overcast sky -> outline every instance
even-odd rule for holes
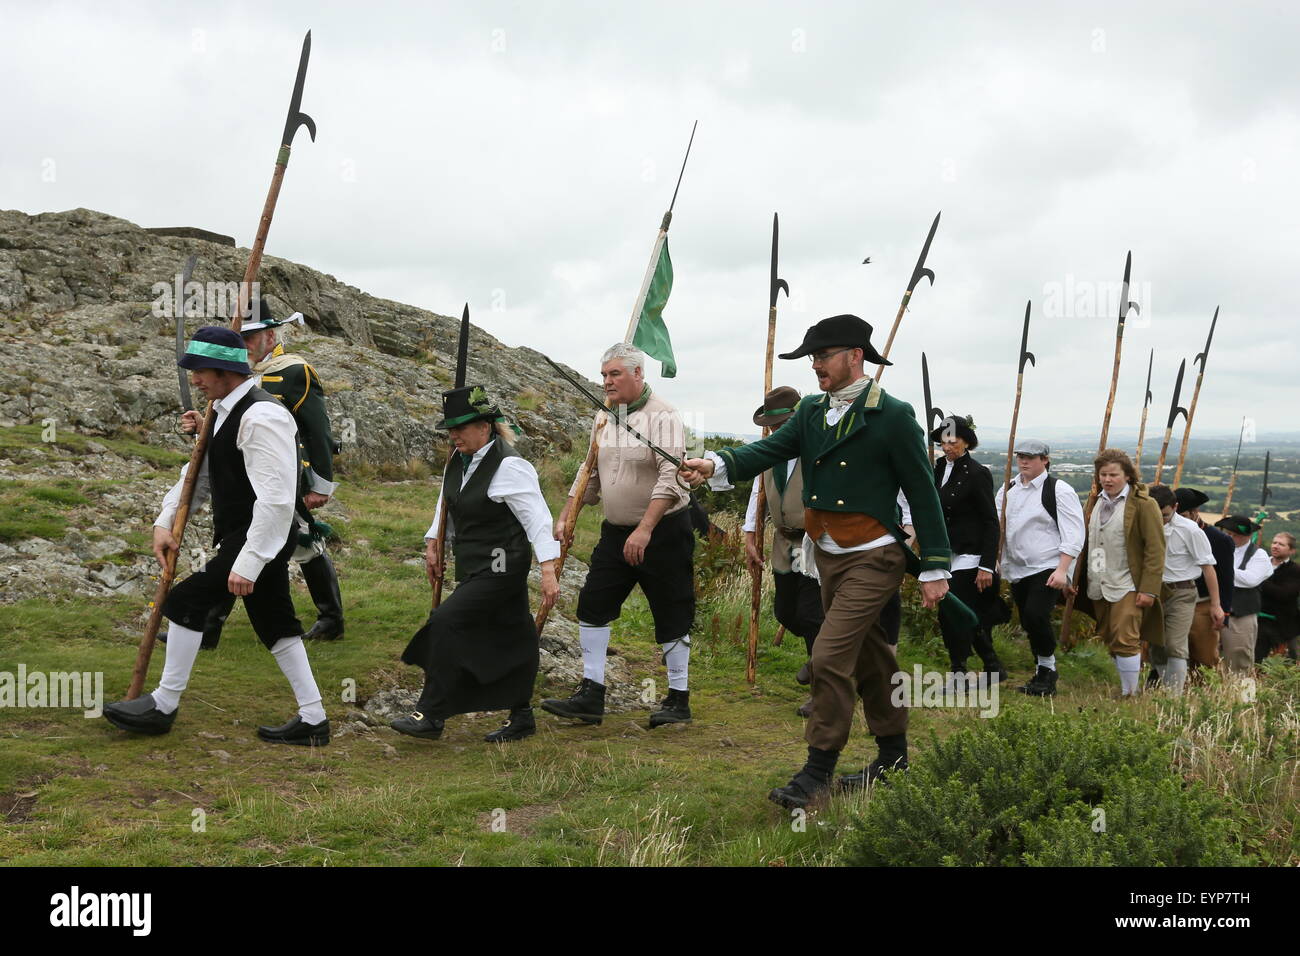
[[[454,316],[468,299],[474,322],[508,344],[532,346],[596,378],[600,351],[623,335],[694,119],[700,122],[669,235],[676,280],[665,316],[677,350],[679,378],[652,383],[700,428],[747,433],[761,396],[772,213],[781,213],[780,273],[793,293],[779,302],[777,351],[791,350],[814,320],[849,311],[868,320],[882,346],[933,216],[944,213],[928,261],[937,282],[920,286],[895,342],[884,387],[920,408],[920,351],[927,351],[936,404],[1004,429],[1009,423],[1024,302],[1034,301],[1021,428],[1098,430],[1109,384],[1119,282],[1128,249],[1139,316],[1130,315],[1114,426],[1137,428],[1149,349],[1155,347],[1151,427],[1162,429],[1180,359],[1190,364],[1181,403],[1187,405],[1214,306],[1222,309],[1197,416],[1197,434],[1235,433],[1244,414],[1263,432],[1296,429],[1296,272],[1300,255],[1300,74],[1294,62],[1300,15],[1296,5],[1029,3],[970,9],[890,3],[420,3],[20,4],[2,0],[0,206],[32,213],[86,206],[148,226],[195,225],[251,242],[273,164],[304,31],[314,36],[303,107],[319,124],[316,144],[300,130],[266,251],[323,270],[367,292]],[[806,360],[776,363],[775,383],[816,388]]]

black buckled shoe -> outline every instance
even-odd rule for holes
[[[990,685],[995,682],[1004,683],[1009,680],[1009,673],[995,656],[991,661],[986,662],[983,668],[983,672],[988,674],[988,680]]]
[[[286,723],[276,727],[260,726],[256,729],[258,737],[264,741],[278,743],[307,746],[324,746],[330,742],[330,729],[328,719],[315,724],[307,724],[298,714]]]
[[[103,716],[114,726],[125,731],[147,735],[161,735],[169,732],[178,712],[178,708],[170,713],[165,714],[157,710],[152,694],[146,694],[137,698],[105,704],[103,708]]]
[[[417,711],[407,716],[396,719],[389,723],[390,728],[404,735],[425,739],[435,740],[440,738],[445,727],[445,721],[428,718],[422,713]]]
[[[605,686],[584,677],[575,693],[567,699],[546,699],[540,702],[542,709],[557,716],[580,720],[589,724],[602,724],[606,689]]]
[[[810,660],[807,660],[801,667],[795,678],[797,683],[805,686],[811,683],[811,673]]]
[[[769,792],[768,799],[788,809],[804,809],[822,802],[829,796],[830,790],[828,782],[813,775],[805,769],[801,769],[785,786],[775,788]]]
[[[531,706],[511,711],[505,724],[500,728],[485,735],[484,740],[490,743],[500,743],[517,741],[536,734],[536,726],[534,714]]]
[[[1039,665],[1033,677],[1029,682],[1019,688],[1020,692],[1027,695],[1043,697],[1055,695],[1057,690],[1058,671]]]
[[[796,712],[799,717],[806,719],[811,718],[813,711],[813,699],[810,697],[804,704],[797,708]]]
[[[675,723],[687,723],[693,721],[689,705],[689,691],[675,690],[670,688],[667,695],[661,703],[660,710],[652,713],[649,719],[649,727],[653,729],[659,726]]]

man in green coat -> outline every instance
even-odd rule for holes
[[[308,513],[328,503],[337,486],[333,481],[332,462],[336,448],[325,403],[324,391],[317,373],[301,356],[286,352],[277,331],[287,324],[304,324],[301,312],[282,320],[275,319],[266,300],[260,298],[250,319],[242,323],[240,332],[248,349],[253,372],[260,377],[260,387],[278,399],[291,412],[298,427],[305,487],[296,519],[301,541],[292,558],[298,562],[319,617],[303,638],[331,640],[343,637],[344,623],[337,574],[329,558],[323,536],[314,532]],[[224,623],[233,606],[233,598],[213,608],[204,627],[202,647],[209,650],[217,645]],[[183,430],[193,433],[202,422],[198,412],[186,412],[182,420]]]
[[[800,347],[780,358],[810,357],[823,396],[803,398],[790,422],[768,438],[683,463],[683,476],[695,484],[709,477],[713,488],[725,487],[729,479],[743,480],[798,456],[804,478],[805,526],[821,581],[825,619],[814,643],[811,665],[813,712],[806,726],[808,760],[787,785],[770,791],[769,798],[787,808],[801,808],[826,796],[839,754],[847,743],[855,704],[860,697],[868,725],[879,746],[879,756],[862,772],[841,779],[844,786],[862,785],[907,765],[907,708],[890,700],[897,664],[879,613],[897,592],[905,572],[918,574],[924,606],[935,607],[948,591],[950,548],[924,437],[911,406],[889,395],[863,371],[865,363],[889,364],[870,343],[871,325],[854,315],[840,315],[822,320],[808,330]],[[910,504],[920,555],[905,547],[906,536],[898,524],[897,496],[901,488]]]

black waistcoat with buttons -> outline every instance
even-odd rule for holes
[[[210,483],[213,518],[213,542],[218,545],[224,538],[245,537],[250,526],[256,494],[248,478],[244,457],[237,444],[239,425],[245,413],[256,403],[267,402],[280,406],[280,402],[273,396],[257,387],[252,387],[222,422],[222,427],[210,438],[206,455]],[[287,542],[296,540],[296,528],[291,520]]]
[[[994,487],[989,469],[973,459],[968,452],[953,463],[952,472],[946,484],[941,485],[948,460],[940,456],[934,467],[934,478],[953,554],[979,554],[981,567],[993,568],[996,560],[1000,526],[994,502]]]
[[[526,532],[507,504],[493,501],[487,496],[490,483],[505,457],[519,457],[517,452],[498,436],[494,436],[491,447],[481,460],[467,482],[461,487],[465,465],[463,456],[449,468],[453,478],[445,484],[444,501],[453,524],[455,536],[453,547],[458,582],[477,574],[525,575],[531,567],[531,551]]]

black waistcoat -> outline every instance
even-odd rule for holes
[[[966,453],[954,462],[951,476],[946,484],[941,485],[947,461],[942,455],[934,465],[934,477],[953,555],[968,554],[979,555],[981,567],[995,568],[1000,526],[994,502],[992,477],[989,469]]]
[[[1232,616],[1236,617],[1257,614],[1261,609],[1262,604],[1261,600],[1260,585],[1252,588],[1246,588],[1234,586],[1232,602]],[[1252,542],[1245,549],[1241,562],[1237,565],[1237,569],[1245,569],[1255,553],[1260,550],[1258,546]]]
[[[465,466],[463,456],[458,455],[449,470],[449,478],[444,489],[444,502],[454,526],[455,538],[453,548],[458,582],[477,574],[525,575],[531,567],[530,545],[524,529],[507,504],[490,500],[487,490],[504,457],[518,457],[518,453],[498,436],[494,436],[491,447],[481,460],[470,479],[461,487]]]
[[[248,409],[257,402],[268,402],[281,405],[275,397],[257,387],[252,387],[228,414],[221,427],[210,439],[206,454],[211,492],[213,519],[214,545],[229,537],[244,537],[252,521],[253,504],[257,496],[247,476],[245,460],[237,445],[237,440],[240,422]],[[291,520],[289,532],[289,539],[297,537]]]

